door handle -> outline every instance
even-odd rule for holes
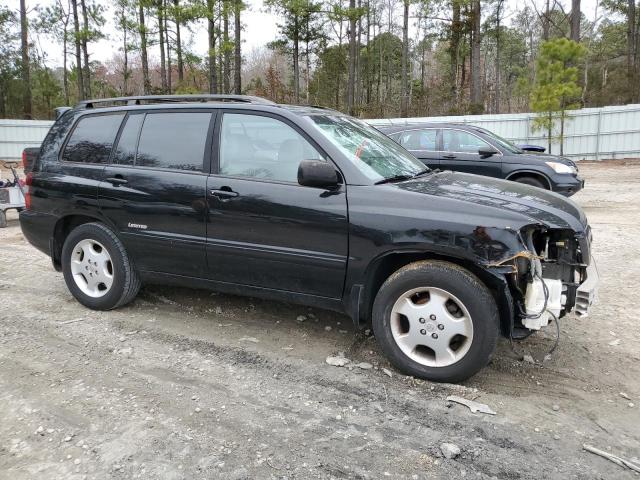
[[[456,158],[456,155],[452,154],[443,154],[442,157],[448,159],[452,159]]]
[[[112,184],[117,187],[117,186],[127,184],[128,182],[127,180],[120,176],[115,176],[117,177],[111,177],[104,179],[108,182]]]
[[[210,190],[210,195],[218,198],[221,199],[231,198],[239,196],[238,192],[233,191],[229,188],[225,189],[223,186],[222,189],[216,189]]]

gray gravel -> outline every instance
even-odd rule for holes
[[[574,199],[585,207],[594,228],[596,254],[603,283],[599,304],[587,319],[568,317],[561,321],[562,336],[558,349],[548,361],[532,363],[518,361],[506,342],[501,340],[492,364],[464,385],[440,385],[404,377],[389,365],[370,336],[354,332],[348,317],[315,309],[194,290],[146,287],[132,304],[113,312],[94,312],[81,307],[66,290],[62,275],[53,271],[47,258],[24,241],[14,215],[10,215],[9,228],[0,230],[0,478],[15,480],[37,478],[66,479],[322,478],[473,479],[617,479],[638,478],[630,472],[581,449],[584,442],[626,458],[640,457],[640,410],[637,406],[640,395],[640,332],[638,291],[640,219],[640,165],[582,165],[588,188]],[[553,343],[553,332],[535,334],[516,348],[540,360]],[[449,394],[488,404],[498,415],[474,414],[462,405],[448,405]],[[340,368],[327,364],[327,357],[339,357],[338,351],[352,362]],[[446,459],[441,445],[451,443],[460,448],[459,454]]]

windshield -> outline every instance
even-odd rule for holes
[[[369,178],[377,182],[383,180],[398,177],[412,177],[424,171],[426,166],[385,135],[365,123],[351,117],[336,115],[309,115],[311,119],[319,129],[321,133],[335,145]]]
[[[490,131],[482,129],[485,134],[489,136],[505,150],[510,153],[519,154],[524,153],[521,149],[509,141],[501,137]]]

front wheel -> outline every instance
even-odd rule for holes
[[[524,176],[516,179],[515,178],[515,182],[524,184],[537,187],[543,189],[548,189],[546,184],[541,180],[537,178],[528,176]]]
[[[116,308],[129,302],[135,297],[140,287],[140,281],[123,245],[116,235],[104,225],[99,223],[90,223],[77,226],[67,237],[63,246],[61,258],[64,277],[68,288],[74,297],[82,304],[89,308],[97,310],[108,310]]]
[[[390,276],[381,287],[375,299],[373,309],[373,330],[381,348],[395,366],[405,374],[440,382],[459,382],[472,376],[487,364],[495,348],[499,330],[499,319],[496,304],[489,289],[472,273],[454,264],[440,261],[422,261],[405,266]]]

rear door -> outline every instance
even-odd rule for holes
[[[213,111],[193,110],[130,112],[121,130],[111,163],[105,168],[103,180],[99,188],[99,204],[104,216],[117,228],[126,247],[140,270],[202,277],[206,271],[205,245],[206,237],[206,184],[210,160],[210,146],[214,115]]]
[[[441,155],[440,165],[443,170],[451,170],[501,178],[502,174],[502,153],[497,153],[487,158],[482,158],[478,152],[479,149],[483,148],[496,150],[491,145],[479,136],[475,134],[465,130],[451,128],[442,130],[442,135],[443,151]]]
[[[297,170],[301,161],[313,159],[331,161],[296,126],[279,116],[257,112],[226,110],[218,122],[215,151],[218,159],[207,185],[209,208],[207,255],[210,278],[219,281],[334,298],[342,297],[348,253],[348,227],[346,189],[344,185],[334,191],[300,186],[297,181]]]
[[[431,128],[426,129],[414,129],[401,132],[397,140],[403,147],[411,152],[415,157],[419,159],[427,166],[434,169],[440,167],[440,136],[439,129]]]

